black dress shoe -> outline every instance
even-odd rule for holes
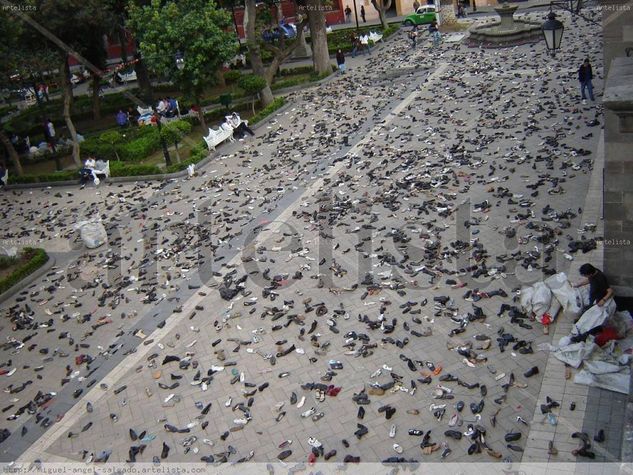
[[[454,430],[448,430],[443,434],[447,437],[457,440],[461,440],[462,436],[462,433],[458,431]]]
[[[168,454],[169,454],[170,448],[164,441],[161,453],[161,459],[163,459],[167,458]]]
[[[537,366],[535,366],[531,368],[524,373],[524,377],[528,378],[535,375],[539,373],[539,370]]]
[[[596,435],[594,437],[594,441],[601,443],[605,441],[605,437],[604,430],[600,429]]]
[[[461,412],[463,410],[464,406],[465,405],[463,401],[459,401],[455,406],[456,410],[459,412]]]
[[[358,439],[361,439],[364,435],[368,433],[368,428],[365,426],[361,424],[357,424],[358,429],[354,433]]]
[[[506,442],[512,442],[516,441],[520,439],[522,435],[520,432],[513,432],[515,433],[510,433],[506,434],[504,438]]]
[[[359,407],[357,415],[358,419],[363,419],[365,414],[365,410],[362,406],[360,407]]]

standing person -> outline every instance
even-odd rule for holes
[[[357,35],[355,33],[351,33],[350,38],[350,40],[352,47],[351,55],[353,59],[355,57],[358,50],[358,46],[359,42]]]
[[[50,148],[51,148],[54,154],[56,151],[56,132],[53,124],[49,117],[47,118],[44,125],[46,138]]]
[[[588,94],[591,101],[594,101],[593,89],[592,80],[593,76],[592,69],[589,59],[590,58],[586,58],[583,63],[580,67],[578,71],[578,78],[580,83],[581,89],[581,95],[583,104],[586,104],[586,100],[585,89],[587,89]]]
[[[347,23],[351,23],[351,17],[352,11],[348,4],[343,12],[345,12],[346,22]]]
[[[414,0],[413,5],[413,11],[416,12],[417,12],[417,11],[420,6],[420,2],[419,4],[418,0]]]
[[[363,23],[366,23],[366,15],[364,7],[364,5],[361,5],[361,8],[360,13]]]
[[[346,73],[345,72],[345,58],[344,54],[341,49],[338,49],[337,53],[336,54],[336,59],[339,70],[342,74]]]
[[[116,121],[118,125],[122,128],[128,127],[129,123],[129,119],[128,114],[120,109],[116,115]]]
[[[440,41],[441,39],[441,35],[438,28],[437,23],[435,20],[429,25],[429,33],[432,37],[433,41],[433,46],[435,47],[439,46]]]
[[[415,26],[410,30],[409,34],[409,38],[412,42],[412,48],[415,48],[417,44],[418,29],[417,25],[413,25]]]

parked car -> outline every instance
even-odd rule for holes
[[[134,69],[127,71],[121,71],[116,73],[117,82],[120,83],[124,83],[136,81],[137,79],[136,71]]]
[[[419,7],[416,12],[406,17],[403,22],[403,25],[408,26],[420,25],[425,24],[430,24],[432,21],[437,20],[437,13],[435,5],[425,5]]]

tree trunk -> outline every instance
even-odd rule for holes
[[[101,120],[101,99],[99,94],[100,86],[100,77],[94,74],[92,76],[92,95],[93,117],[94,120]]]
[[[386,20],[386,12],[391,6],[392,0],[371,0],[372,5],[376,9],[379,14],[379,18],[383,29],[385,29],[389,26]]]
[[[262,77],[266,78],[266,73],[261,56],[260,48],[256,34],[255,24],[256,16],[256,9],[255,0],[246,0],[244,12],[244,28],[247,42],[249,59],[253,73]],[[274,97],[267,78],[267,85],[260,93],[262,104],[264,107],[273,102]]]
[[[127,36],[125,30],[123,26],[119,26],[117,29],[118,40],[120,45],[121,51],[121,58],[122,62],[127,63],[128,59],[127,52]]]
[[[204,117],[204,112],[202,107],[199,102],[201,102],[199,97],[196,97],[196,107],[198,111],[198,118],[204,134],[206,135],[207,129],[207,125],[206,121]]]
[[[181,159],[178,148],[178,142],[176,142],[174,143],[176,158],[178,163],[181,163]]]
[[[308,12],[308,19],[311,36],[313,65],[316,73],[323,74],[331,72],[331,67],[328,49],[327,36],[325,21],[325,15],[323,9],[323,4],[322,0],[307,0]]]
[[[13,163],[17,174],[19,176],[23,175],[23,169],[21,164],[19,155],[15,149],[9,138],[6,134],[2,128],[0,128],[0,140],[4,146],[8,153],[9,157]]]
[[[138,42],[137,41],[134,57],[136,61],[135,66],[135,70],[137,77],[137,82],[139,86],[143,99],[147,105],[151,105],[153,102],[153,92],[152,87],[147,69],[140,55],[140,51]]]
[[[224,73],[222,69],[218,69],[217,74],[217,78],[218,84],[222,87],[226,87],[226,82],[224,77]]]
[[[77,167],[81,168],[81,163],[79,142],[78,142],[76,130],[72,121],[70,110],[72,98],[72,89],[70,83],[70,77],[67,73],[68,67],[68,59],[66,53],[63,56],[63,63],[60,69],[62,77],[60,78],[63,90],[63,116],[72,140],[72,157]]]
[[[440,3],[440,13],[439,11],[440,17],[440,24],[453,24],[457,23],[457,20],[455,12],[455,6],[452,0],[441,0]]]

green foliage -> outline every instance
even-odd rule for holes
[[[150,155],[161,147],[160,140],[160,136],[157,127],[146,127],[152,131],[152,132],[138,138],[128,143],[121,146],[120,153],[121,160],[126,161],[140,161]]]
[[[118,161],[119,158],[117,145],[121,143],[123,140],[121,133],[117,130],[109,130],[99,135],[99,141],[109,146],[112,150]]]
[[[234,83],[238,81],[242,75],[241,71],[235,70],[231,70],[224,73],[224,78],[227,84],[228,83]]]
[[[245,93],[250,95],[254,95],[258,93],[268,85],[263,77],[253,74],[248,74],[241,77],[238,82],[238,86],[245,91]]]
[[[11,266],[12,266],[18,262],[18,258],[15,256],[0,255],[0,269],[4,270]]]
[[[68,170],[64,171],[59,171],[47,174],[16,176],[18,175],[9,175],[9,184],[23,184],[40,183],[62,181],[74,181],[79,179],[78,172],[75,170]]]
[[[251,126],[265,118],[280,108],[285,104],[285,97],[279,97],[274,99],[274,101],[266,107],[261,110],[250,119],[249,122]]]
[[[110,162],[110,171],[112,177],[135,176],[156,175],[162,174],[161,170],[155,165],[136,164],[132,164],[121,162]]]
[[[9,289],[42,266],[48,261],[49,257],[43,249],[37,248],[30,248],[28,247],[23,249],[20,258],[25,261],[22,265],[15,269],[11,274],[0,280],[0,293],[6,292]]]
[[[229,12],[218,8],[214,0],[191,0],[169,1],[152,0],[150,4],[141,7],[130,3],[128,25],[140,43],[140,49],[149,68],[160,76],[170,78],[182,91],[195,97],[200,95],[206,87],[216,83],[216,71],[236,54],[238,47],[234,34],[231,30],[232,20]],[[175,63],[175,57],[177,50],[183,54],[184,66],[183,70],[178,70]]]
[[[228,110],[233,100],[233,98],[232,94],[228,93],[227,94],[223,94],[219,96],[219,103],[222,105]]]
[[[183,137],[191,132],[192,126],[188,121],[180,120],[175,121],[171,121],[163,125],[160,133],[163,139],[168,143],[177,143],[181,141]]]

